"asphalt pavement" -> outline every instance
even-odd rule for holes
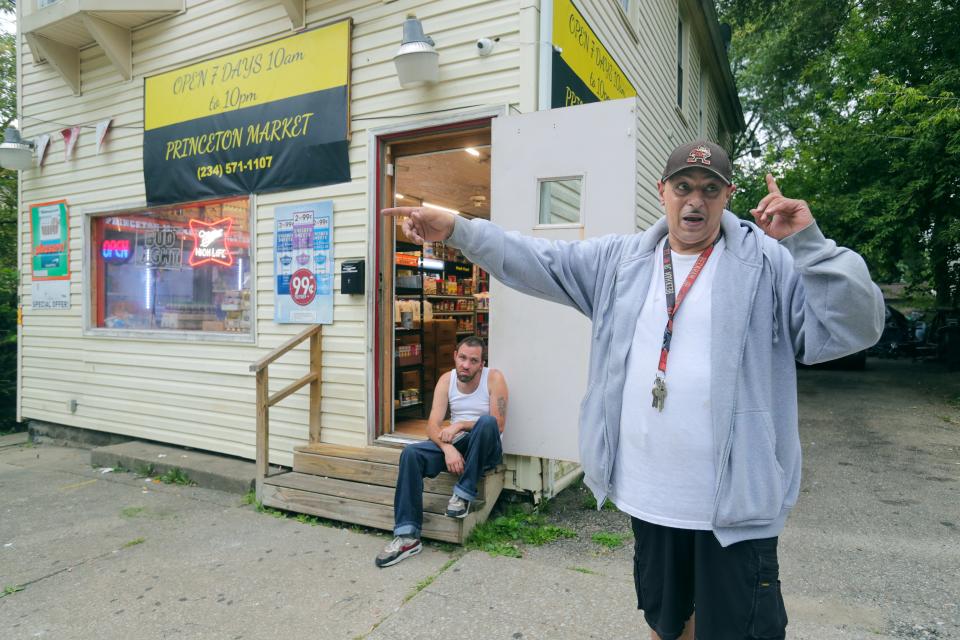
[[[551,502],[550,522],[576,531],[578,537],[523,549],[524,558],[495,557],[450,546],[427,544],[421,554],[382,571],[374,567],[373,558],[388,540],[386,535],[355,528],[312,524],[259,512],[235,493],[173,485],[93,467],[89,450],[23,442],[16,436],[0,439],[0,639],[85,639],[224,638],[511,639],[649,638],[633,596],[628,520],[618,512],[587,510],[585,490],[575,486]],[[960,377],[928,363],[871,359],[866,372],[800,371],[801,435],[804,448],[804,481],[800,500],[781,538],[781,573],[792,638],[960,638]],[[596,542],[597,533],[626,540],[620,547]]]

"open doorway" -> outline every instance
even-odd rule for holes
[[[471,334],[487,340],[489,333],[489,276],[451,246],[436,242],[423,246],[410,243],[398,225],[383,224],[378,235],[379,272],[382,285],[378,301],[378,437],[399,442],[426,438],[426,426],[433,398],[433,390],[441,374],[453,368],[453,355],[458,342]],[[464,217],[490,219],[490,161],[491,153],[489,121],[459,125],[455,131],[430,131],[391,140],[385,144],[381,177],[383,204],[399,206],[430,206],[447,210]],[[485,363],[489,356],[489,345],[484,352]]]

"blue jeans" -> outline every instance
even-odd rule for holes
[[[427,440],[406,446],[401,454],[394,501],[395,523],[394,536],[420,537],[423,517],[423,481],[424,477],[433,478],[446,469],[445,456],[441,448],[431,441]],[[477,500],[477,484],[482,474],[501,463],[502,451],[498,424],[495,418],[488,415],[480,418],[466,436],[454,445],[464,458],[464,470],[454,488],[454,494],[465,500],[472,501]]]

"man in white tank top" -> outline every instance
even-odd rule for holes
[[[395,537],[377,557],[375,563],[379,568],[387,567],[421,551],[420,535],[423,516],[423,478],[435,477],[444,470],[461,476],[448,503],[446,515],[462,519],[468,514],[471,503],[477,499],[477,484],[482,474],[502,461],[501,437],[505,424],[508,396],[506,383],[501,371],[482,366],[483,340],[472,336],[460,341],[454,356],[455,368],[441,376],[436,386],[427,428],[429,440],[406,446],[401,456],[394,502],[395,518]],[[449,407],[450,425],[442,425]]]

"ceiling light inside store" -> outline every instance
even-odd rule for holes
[[[478,157],[482,154],[476,149],[471,147],[468,147],[464,149],[467,153],[473,156]]]
[[[394,196],[398,199],[405,199],[406,197],[405,195],[398,193]]]
[[[431,208],[436,209],[457,215],[461,215],[461,212],[457,210],[441,206],[424,201],[423,200],[422,206]]]

